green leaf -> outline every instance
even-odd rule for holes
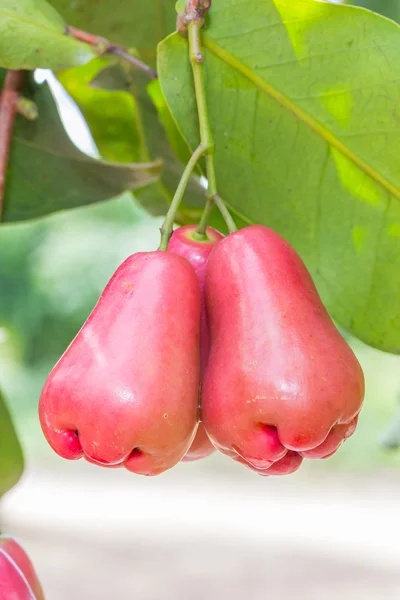
[[[51,4],[58,10],[69,24],[107,38],[114,42],[129,47],[134,47],[138,49],[141,57],[147,64],[154,66],[156,61],[156,45],[164,37],[175,30],[176,19],[175,0],[112,0],[74,0],[51,0]]]
[[[0,391],[0,497],[14,486],[18,481],[23,473],[24,465],[22,450],[10,415],[5,403],[2,393]]]
[[[216,143],[216,171],[219,190],[228,205],[248,223],[258,222],[272,227],[288,239],[305,260],[333,317],[344,327],[372,346],[394,353],[400,353],[400,191],[399,130],[400,30],[396,24],[363,9],[306,0],[243,0],[239,2],[220,0],[213,4],[208,27],[203,33],[206,83],[210,120]],[[163,92],[181,131],[192,149],[199,143],[198,122],[186,39],[174,34],[159,45],[158,71]]]
[[[105,64],[101,70],[97,70],[93,78],[90,82],[90,87],[110,92],[123,91],[125,92],[130,91],[131,87],[132,75],[130,71],[132,67],[123,61],[119,61],[110,55],[107,58],[107,64]]]
[[[56,11],[44,0],[0,0],[0,67],[15,69],[26,69],[45,68],[57,70],[71,66],[85,63],[95,56],[93,49],[88,45],[80,42],[65,34],[65,23]]]
[[[154,80],[148,84],[147,89],[149,95],[157,112],[159,120],[163,127],[169,144],[178,158],[179,158],[184,165],[189,161],[191,154],[190,148],[178,129],[170,111],[168,104],[166,102],[158,80]],[[197,174],[201,174],[200,169]]]
[[[162,162],[131,163],[127,164],[99,160],[88,157],[77,149],[70,140],[63,127],[53,98],[47,85],[36,86],[32,98],[38,106],[40,116],[36,121],[28,122],[21,117],[17,117],[6,183],[6,193],[2,221],[18,221],[42,216],[59,210],[77,207],[112,198],[127,190],[135,190],[157,180],[162,170]]]
[[[90,85],[99,72],[106,73],[111,70],[107,67],[111,61],[105,58],[98,58],[83,66],[65,70],[57,76],[59,80],[69,94],[78,105],[90,129],[95,142],[102,157],[108,160],[113,160],[126,163],[144,160],[141,154],[141,142],[137,124],[136,105],[133,97],[128,91],[110,91]]]

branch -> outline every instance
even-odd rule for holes
[[[178,14],[176,26],[177,31],[182,35],[186,36],[188,32],[188,27],[191,22],[198,22],[203,26],[205,16],[211,8],[212,0],[188,0],[184,9],[181,13]],[[199,57],[199,62],[201,62],[201,53]]]
[[[18,107],[19,93],[23,83],[23,72],[15,70],[8,70],[5,79],[0,99],[0,217],[1,219],[4,198],[6,177],[13,131],[14,123]]]
[[[124,48],[100,36],[97,36],[71,26],[67,26],[66,33],[78,40],[93,46],[100,55],[108,54],[112,54],[117,56],[143,72],[152,79],[157,79],[157,73],[148,65],[136,57],[132,55]]]

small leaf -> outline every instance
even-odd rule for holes
[[[344,327],[369,344],[386,351],[400,354],[400,186],[399,131],[400,29],[395,23],[363,9],[311,0],[220,0],[213,4],[208,27],[202,32],[205,58],[204,65],[210,121],[216,146],[215,159],[218,188],[228,205],[248,223],[258,222],[276,229],[291,242],[305,260],[333,317]],[[158,69],[162,90],[180,130],[193,151],[199,141],[198,120],[186,39],[174,33],[159,45]]]
[[[0,391],[0,497],[14,486],[19,480],[23,472],[24,467],[24,463],[22,451],[11,417],[5,403],[2,393]]]
[[[40,116],[37,120],[30,122],[21,117],[17,117],[8,172],[6,182],[6,193],[2,221],[16,221],[34,218],[64,209],[77,207],[112,198],[127,190],[135,190],[157,180],[162,170],[162,162],[147,162],[126,164],[99,160],[88,157],[77,149],[69,139],[63,127],[53,98],[47,85],[36,86],[32,98],[38,106]]]
[[[90,129],[101,156],[106,159],[127,163],[145,160],[141,154],[141,144],[140,133],[137,126],[137,120],[135,101],[131,94],[126,91],[112,91],[98,88],[101,82],[100,75],[105,72],[108,76],[111,71],[120,73],[121,69],[117,67],[113,69],[103,67],[108,67],[110,62],[108,58],[98,58],[83,66],[65,70],[58,74],[58,79],[72,98],[78,105]],[[95,78],[97,83],[95,88],[92,83]]]
[[[89,45],[79,42],[65,33],[65,23],[55,10],[44,0],[0,0],[0,67],[15,69],[26,69],[45,68],[57,70],[71,66],[85,63],[95,56],[94,51]]]
[[[104,68],[98,71],[90,82],[90,87],[101,90],[113,92],[118,91],[130,91],[131,85],[131,77],[124,67],[124,63],[115,61],[115,57],[110,55],[108,57],[108,64],[105,64]],[[110,59],[114,59],[111,62]]]

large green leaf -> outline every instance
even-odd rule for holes
[[[332,314],[340,324],[371,345],[395,353],[400,352],[400,134],[400,29],[396,24],[363,9],[306,0],[221,0],[213,4],[208,26],[204,32],[206,85],[211,124],[216,144],[216,167],[219,189],[228,204],[249,223],[258,222],[271,226],[289,239],[306,261]],[[193,149],[199,141],[197,116],[186,40],[175,33],[160,45],[158,67],[163,92],[186,139]]]
[[[73,0],[51,0],[51,4],[60,12],[69,24],[105,37],[117,43],[138,49],[143,60],[154,67],[156,60],[156,47],[158,42],[168,34],[175,30],[176,15],[175,10],[175,0],[112,0]]]
[[[0,497],[13,487],[17,483],[21,476],[24,468],[24,463],[22,451],[13,423],[1,392],[0,393]]]
[[[65,34],[65,23],[56,11],[44,0],[0,0],[0,66],[5,68],[18,69],[24,69],[47,68],[55,70],[87,62],[94,56],[93,48],[80,42]]]
[[[6,193],[2,221],[12,221],[23,220],[41,216],[63,209],[72,208],[115,197],[125,190],[135,190],[157,180],[162,170],[162,163],[158,162],[126,164],[99,160],[88,157],[77,149],[69,139],[63,127],[53,98],[47,86],[36,87],[32,98],[37,103],[40,117],[32,122],[17,117],[6,184]]]

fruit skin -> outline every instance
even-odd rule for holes
[[[323,305],[308,271],[294,249],[276,233],[262,226],[254,225],[233,233],[217,245],[208,259],[205,291],[211,338],[210,357],[203,382],[202,411],[205,428],[214,445],[224,453],[263,475],[290,473],[298,469],[303,458],[326,458],[337,450],[341,443],[354,432],[364,396],[364,376],[357,359],[334,325]]]
[[[190,263],[194,269],[199,282],[201,298],[200,346],[200,372],[202,377],[208,360],[209,350],[209,338],[207,318],[205,307],[204,289],[206,272],[206,266],[208,258],[212,250],[224,237],[221,233],[211,227],[207,227],[206,232],[208,240],[202,241],[196,240],[194,237],[197,227],[194,225],[188,225],[179,228],[174,231],[168,246],[168,250],[186,258]],[[215,451],[215,447],[211,444],[202,424],[200,421],[197,431],[196,436],[190,448],[182,460],[186,462],[205,458]]]
[[[25,577],[8,555],[4,553],[0,550],[0,598],[3,600],[36,600],[30,587]]]
[[[118,269],[105,289],[91,315],[50,374],[43,389],[39,405],[39,415],[43,431],[50,445],[60,456],[71,460],[85,457],[88,461],[110,467],[123,466],[130,471],[145,475],[156,475],[174,466],[184,456],[192,441],[196,429],[199,376],[199,342],[200,296],[199,285],[193,269],[187,260],[173,253],[156,251],[131,255]]]
[[[17,581],[17,588],[11,588],[9,591],[14,593],[21,588],[25,594],[25,588],[30,588],[30,594],[21,595],[21,600],[25,598],[40,600],[44,600],[44,594],[41,586],[32,564],[27,554],[15,538],[7,535],[0,535],[0,591],[2,582],[6,581],[5,573],[8,572],[10,581]],[[21,575],[21,571],[26,581],[21,584]],[[0,593],[0,598],[8,598],[8,595],[4,596]],[[10,559],[15,565],[10,566]],[[18,575],[14,572],[19,570]],[[16,598],[11,595],[10,598]]]

